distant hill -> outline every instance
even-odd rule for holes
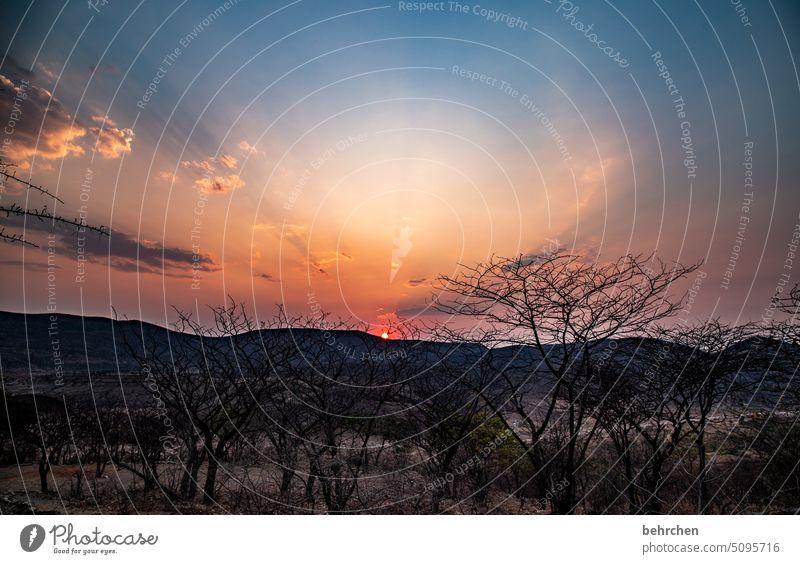
[[[0,355],[4,374],[9,375],[26,374],[30,372],[36,374],[54,374],[56,370],[56,358],[61,359],[64,374],[80,373],[128,372],[136,369],[136,364],[126,351],[122,331],[137,331],[141,327],[146,333],[166,333],[165,329],[151,324],[134,321],[116,321],[106,318],[57,314],[52,319],[50,314],[27,314],[0,312]]]
[[[130,353],[129,345],[141,341],[162,343],[165,355],[169,353],[169,348],[178,349],[185,344],[197,345],[198,336],[174,331],[150,323],[137,321],[117,321],[107,318],[59,314],[52,317],[48,314],[28,314],[0,312],[0,358],[5,376],[34,375],[55,375],[58,369],[67,377],[71,375],[122,373],[137,372],[139,367]],[[413,358],[415,362],[435,362],[445,356],[453,361],[461,361],[486,351],[480,345],[464,344],[455,349],[449,344],[425,341],[387,340],[359,331],[337,330],[301,329],[263,329],[263,342],[273,342],[277,339],[293,342],[299,356],[322,346],[337,347],[355,360],[360,360],[362,355],[377,352],[393,358]],[[238,336],[253,342],[251,333]]]
[[[103,379],[109,385],[138,374],[139,366],[130,353],[130,345],[142,339],[158,344],[165,361],[169,361],[169,355],[185,346],[196,350],[199,337],[193,334],[181,333],[145,322],[70,315],[28,314],[0,312],[0,363],[5,384],[17,382],[16,392],[21,392],[20,386],[51,381],[62,376],[66,386],[79,389]],[[247,343],[265,343],[290,342],[295,351],[297,362],[307,362],[320,347],[338,347],[356,362],[365,354],[377,352],[393,359],[414,364],[421,372],[442,362],[458,368],[469,368],[488,351],[482,345],[467,343],[456,344],[427,341],[393,340],[384,341],[378,337],[357,331],[305,329],[264,329],[259,331],[261,339],[253,339],[253,332],[235,337]],[[531,373],[541,369],[542,355],[536,348],[525,346],[510,346],[492,350],[492,364],[507,370],[510,377],[529,378]],[[620,360],[637,349],[643,341],[639,339],[622,339],[610,345]],[[757,349],[774,354],[780,342],[759,339],[740,343],[736,346]]]

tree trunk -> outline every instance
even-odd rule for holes
[[[96,460],[95,467],[95,472],[94,476],[96,480],[97,479],[102,478],[107,462],[105,459],[101,458],[104,454],[101,452]]]
[[[314,491],[315,483],[316,479],[314,475],[310,475],[306,481],[305,496],[307,502],[311,504],[312,511],[315,506],[315,500]],[[312,468],[312,472],[314,472],[313,467]]]
[[[180,486],[180,494],[183,499],[190,500],[194,499],[197,489],[197,478],[200,466],[202,462],[201,455],[197,448],[192,445],[189,449]]]
[[[195,463],[192,469],[188,488],[187,497],[188,500],[193,500],[197,494],[198,482],[198,476],[200,467],[202,463],[202,459],[198,459]]]
[[[431,511],[434,515],[440,513],[440,507],[442,495],[442,489],[438,486],[432,491],[431,504]],[[440,479],[443,480],[443,478]]]
[[[289,501],[291,490],[291,486],[293,478],[295,473],[293,469],[284,467],[282,470],[282,474],[280,488],[280,500],[285,503]]]
[[[143,486],[145,491],[150,491],[156,489],[158,482],[158,478],[157,471],[154,465],[148,464],[150,463],[145,463],[145,467],[143,469],[143,478],[144,482]]]
[[[76,481],[73,492],[72,491],[73,496],[79,498],[83,496],[83,479],[84,475],[82,469],[79,469],[75,474]]]
[[[49,490],[47,478],[50,466],[45,449],[41,449],[41,457],[39,462],[39,466],[40,488],[42,493],[47,493]]]
[[[630,454],[627,452],[629,449],[629,445],[623,458],[624,458],[625,473],[627,484],[626,490],[628,499],[629,509],[629,514],[635,514],[638,510],[638,505],[636,497],[636,479],[634,475],[633,467]]]
[[[706,457],[706,447],[704,441],[704,432],[702,431],[698,434],[697,447],[699,461],[698,482],[698,503],[697,514],[704,514],[709,497],[707,479],[707,473],[708,467]]]
[[[557,514],[566,515],[574,513],[576,504],[576,489],[574,483],[574,472],[572,472],[563,479],[566,483],[563,491],[554,494],[552,506]]]
[[[662,474],[663,460],[659,458],[652,461],[651,466],[651,473],[648,482],[648,497],[644,505],[648,514],[661,514],[660,492],[662,479]]]
[[[210,455],[208,459],[206,479],[204,486],[204,504],[209,505],[215,501],[215,488],[217,472],[219,464],[217,457]]]

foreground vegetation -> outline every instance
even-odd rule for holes
[[[21,393],[3,398],[0,416],[0,462],[16,467],[36,464],[37,489],[57,500],[62,511],[293,513],[711,513],[796,512],[800,506],[800,387],[795,376],[800,357],[796,322],[800,293],[796,290],[773,304],[789,318],[782,322],[730,325],[715,319],[692,323],[674,319],[684,303],[670,294],[670,288],[697,268],[663,264],[648,257],[627,257],[603,266],[565,255],[489,260],[453,278],[442,277],[440,297],[433,305],[443,313],[472,318],[472,331],[459,331],[444,323],[427,329],[426,340],[413,333],[388,342],[320,314],[307,318],[289,318],[282,310],[267,324],[254,322],[239,303],[215,309],[213,326],[206,328],[182,313],[176,331],[126,333],[127,353],[137,361],[137,390],[126,390],[124,401],[103,401],[92,395],[51,397]]]

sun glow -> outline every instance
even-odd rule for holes
[[[388,332],[384,331],[381,335],[381,338],[384,339],[388,339],[389,337],[389,336]]]

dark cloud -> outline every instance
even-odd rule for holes
[[[424,314],[432,314],[434,315],[440,313],[430,304],[421,304],[419,305],[411,305],[406,307],[402,307],[396,310],[396,315],[403,317],[413,317]]]
[[[511,265],[502,267],[506,271],[511,271],[520,266],[525,267],[540,264],[557,256],[565,252],[567,249],[562,246],[555,246],[542,251],[525,254],[518,257]]]
[[[279,282],[281,281],[272,275],[267,273],[261,273],[261,274],[257,276],[257,277],[265,280],[269,282]]]
[[[194,267],[206,272],[218,271],[220,268],[209,254],[196,255],[190,250],[177,247],[166,247],[154,242],[138,241],[131,235],[112,229],[107,237],[93,232],[88,232],[81,234],[84,238],[81,242],[85,259],[89,262],[100,264],[109,264],[114,269],[125,272],[144,272],[180,278],[189,276]],[[50,222],[29,222],[26,229],[46,233],[56,232],[59,236],[58,255],[68,257],[74,257],[78,250],[77,228],[69,226],[57,226],[54,230]]]
[[[23,267],[25,271],[32,272],[47,272],[49,267],[46,263],[42,263],[34,262],[29,260],[25,261],[13,260],[0,260],[0,265],[5,265],[13,267]],[[54,264],[54,269],[61,269],[62,267]]]
[[[412,288],[430,286],[430,283],[426,277],[411,279],[406,282],[406,287]]]
[[[119,270],[135,270],[143,266],[153,268],[159,273],[166,269],[174,269],[191,268],[196,264],[204,271],[212,271],[218,269],[211,256],[207,254],[197,256],[190,250],[174,247],[164,247],[156,243],[138,241],[126,234],[112,230],[109,237],[90,235],[86,238],[86,252],[92,255],[96,262],[103,262],[109,259],[113,267]]]
[[[10,78],[15,81],[22,79],[32,80],[36,74],[31,69],[20,64],[12,56],[7,56],[1,68],[0,66],[0,73]]]

